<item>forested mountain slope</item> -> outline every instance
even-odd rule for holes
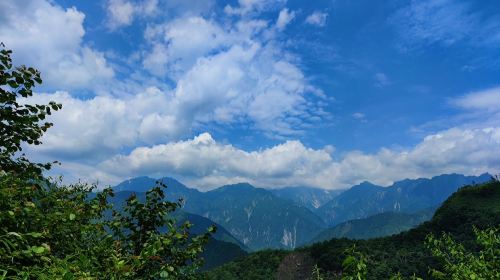
[[[268,248],[282,248],[291,249],[309,240],[324,228],[323,221],[307,208],[277,197],[267,190],[254,187],[248,184],[243,184],[228,185],[203,194],[203,203],[197,204],[187,203],[184,209],[189,212],[198,214],[208,218],[220,224],[252,250]]]
[[[224,265],[211,271],[205,275],[206,279],[275,279],[281,262],[279,260],[290,254],[302,254],[310,258],[323,271],[332,275],[340,273],[345,255],[345,250],[355,245],[357,249],[367,257],[368,267],[368,279],[387,279],[399,272],[404,276],[416,275],[428,279],[429,267],[439,267],[440,265],[425,246],[425,238],[430,234],[439,235],[443,232],[448,232],[454,238],[472,250],[477,249],[472,245],[474,240],[473,227],[482,229],[494,226],[500,226],[500,182],[492,181],[484,184],[464,187],[448,198],[436,212],[433,218],[414,229],[393,236],[366,240],[333,239],[287,253],[276,251],[257,252],[246,257]],[[268,257],[271,261],[265,261]],[[252,274],[251,278],[246,276]]]
[[[228,230],[230,234],[238,239],[245,249],[256,250],[267,248],[277,248],[292,249],[308,241],[325,228],[321,219],[308,209],[290,200],[278,197],[270,191],[244,183],[224,186],[207,192],[201,192],[187,187],[174,179],[166,177],[158,180],[146,177],[140,177],[124,181],[113,188],[120,191],[116,196],[123,200],[132,192],[138,192],[138,196],[143,191],[155,185],[157,181],[161,181],[167,186],[166,193],[169,200],[183,199],[183,211],[205,217],[215,222]]]
[[[437,207],[433,207],[411,214],[396,212],[385,212],[361,219],[347,221],[330,228],[326,229],[308,243],[310,244],[328,240],[335,238],[366,239],[393,235],[413,228],[422,223],[431,219]]]

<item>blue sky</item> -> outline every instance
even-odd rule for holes
[[[60,101],[65,108],[52,117],[55,127],[44,137],[44,146],[25,148],[31,156],[40,160],[58,160],[63,163],[51,174],[63,174],[68,181],[85,180],[112,184],[133,176],[173,176],[202,189],[245,180],[264,187],[303,185],[330,188],[341,188],[366,180],[382,184],[405,178],[425,177],[452,172],[476,174],[488,171],[496,174],[500,169],[500,6],[497,1],[444,0],[424,1],[331,1],[241,0],[237,1],[143,0],[70,1],[24,0],[0,4],[0,40],[14,50],[15,63],[29,64],[41,70],[45,81],[32,102]]]

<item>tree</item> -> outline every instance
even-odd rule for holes
[[[47,122],[41,123],[52,111],[61,109],[62,105],[51,102],[47,105],[30,105],[17,99],[33,96],[32,87],[42,82],[39,71],[24,66],[13,68],[10,50],[1,49],[0,55],[0,280],[11,279],[192,279],[202,262],[201,254],[215,228],[211,226],[205,234],[194,236],[189,234],[190,222],[179,227],[169,217],[181,204],[166,201],[163,189],[167,186],[160,185],[147,193],[145,201],[141,203],[134,194],[126,201],[122,211],[115,211],[108,199],[114,195],[110,188],[94,193],[96,187],[84,184],[66,186],[57,181],[45,179],[41,172],[50,168],[50,164],[31,163],[24,155],[17,156],[24,144],[41,144],[40,139],[44,132],[53,125]]]
[[[431,269],[432,276],[436,279],[500,279],[500,227],[483,230],[473,229],[476,236],[476,245],[481,249],[477,252],[468,249],[463,245],[454,241],[449,234],[443,234],[441,238],[437,238],[432,235],[427,236],[426,244],[432,252],[434,256],[438,258],[443,264],[443,271],[435,269]]]
[[[203,251],[203,247],[209,240],[210,235],[216,231],[215,225],[209,228],[207,233],[199,236],[191,237],[189,233],[190,223],[186,222],[179,228],[175,225],[175,221],[169,218],[169,214],[177,210],[182,204],[182,200],[175,202],[166,201],[163,189],[167,187],[159,181],[158,185],[147,192],[145,202],[140,202],[135,194],[129,197],[122,212],[113,211],[113,218],[108,224],[115,237],[115,246],[124,257],[118,262],[121,267],[127,267],[126,275],[133,279],[192,279],[202,264],[200,255]]]
[[[20,102],[18,98],[26,98],[33,95],[33,87],[42,83],[39,71],[31,67],[22,66],[13,68],[11,56],[12,51],[6,49],[2,42],[0,44],[0,90],[0,171],[14,173],[18,176],[27,174],[34,175],[40,175],[43,170],[50,168],[50,164],[37,164],[30,162],[23,154],[16,158],[16,154],[22,151],[22,144],[24,143],[37,145],[41,144],[40,139],[45,131],[53,125],[49,122],[41,122],[54,111],[61,109],[63,105],[51,102],[47,105],[31,105]]]
[[[366,279],[367,275],[367,271],[366,258],[363,254],[357,251],[355,245],[346,250],[345,254],[347,255],[342,264],[342,280],[362,280]]]

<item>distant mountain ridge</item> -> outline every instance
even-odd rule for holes
[[[349,189],[339,195],[318,209],[315,213],[319,215],[327,225],[333,226],[346,221],[363,218],[385,212],[394,212],[413,213],[431,207],[439,205],[454,192],[462,186],[477,183],[483,183],[491,180],[491,175],[486,173],[479,176],[466,176],[458,174],[449,174],[441,175],[428,179],[407,179],[399,181],[388,187],[377,186],[368,182],[364,182]]]
[[[294,202],[299,205],[305,206],[312,211],[314,211],[344,191],[344,189],[340,190],[329,190],[317,188],[299,186],[297,187],[287,187],[275,189],[270,190],[273,194],[281,198],[289,200]]]
[[[307,208],[277,197],[269,191],[261,188],[257,188],[245,183],[229,185],[204,193],[203,203],[194,205],[187,203],[185,207],[185,211],[196,213],[206,217],[224,226],[233,235],[241,240],[245,245],[254,250],[266,248],[278,248],[291,249],[313,237],[324,228],[323,221]]]
[[[257,250],[265,248],[278,248],[291,249],[309,240],[321,231],[324,227],[323,221],[311,211],[305,207],[288,200],[280,198],[268,190],[255,187],[246,183],[228,185],[206,192],[202,192],[187,187],[173,178],[164,177],[158,180],[147,177],[138,177],[123,182],[114,187],[115,191],[124,192],[143,192],[156,185],[157,180],[167,185],[166,195],[169,200],[183,199],[184,203],[183,211],[199,215],[216,222],[229,231],[231,235],[235,237],[251,250]]]
[[[156,180],[148,177],[139,177],[124,181],[115,187],[115,191],[132,192],[143,192],[154,186],[158,180],[167,185],[167,199],[171,200],[184,199],[183,211],[204,217],[219,224],[247,248],[251,250],[270,248],[292,249],[306,243],[327,228],[349,220],[361,219],[385,212],[394,212],[411,214],[440,204],[452,193],[463,185],[488,181],[492,177],[486,173],[480,176],[467,176],[456,174],[435,176],[430,179],[401,180],[386,188],[365,182],[344,191],[329,191],[307,187],[272,189],[257,188],[247,183],[243,183],[223,186],[207,192],[202,192],[184,185],[175,179],[167,177]],[[388,226],[394,229],[405,228],[406,224]],[[391,230],[380,229],[382,233],[392,234]]]

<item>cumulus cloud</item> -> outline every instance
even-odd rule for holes
[[[84,14],[74,8],[65,9],[51,2],[43,0],[32,0],[23,2],[1,2],[0,7],[0,34],[5,43],[15,50],[16,61],[40,68],[47,84],[61,90],[54,93],[37,94],[26,102],[45,103],[52,100],[63,104],[63,109],[48,118],[56,125],[43,136],[44,145],[28,148],[29,153],[42,161],[58,159],[68,166],[67,175],[86,170],[85,176],[96,170],[92,167],[106,158],[129,151],[139,146],[155,145],[186,138],[194,131],[200,131],[214,125],[241,125],[272,138],[294,137],[314,122],[318,122],[329,115],[322,108],[328,105],[323,93],[312,85],[298,66],[296,57],[284,51],[284,47],[275,38],[276,27],[265,20],[245,18],[222,23],[199,15],[181,13],[179,17],[165,19],[163,23],[149,25],[144,34],[147,47],[137,54],[144,68],[155,76],[170,82],[154,87],[140,86],[133,75],[117,80],[104,55],[84,43]],[[142,1],[113,0],[108,3],[117,28],[130,24],[139,16],[154,15],[155,6],[168,4],[162,1]],[[77,97],[78,89],[93,89],[101,82],[113,84],[108,90],[99,89],[99,94]],[[264,1],[241,1],[241,7],[255,11],[273,3]],[[100,178],[117,178],[98,171]],[[169,1],[170,5],[182,6],[183,1]],[[288,18],[294,13],[286,11]],[[117,96],[116,91],[124,92]]]
[[[333,157],[333,147],[327,146],[321,149],[308,148],[299,141],[288,141],[270,148],[253,151],[246,151],[229,144],[223,144],[214,140],[210,134],[204,133],[192,139],[164,144],[136,148],[126,155],[117,155],[101,162],[94,169],[87,167],[82,169],[87,178],[99,178],[103,182],[114,183],[131,176],[146,175],[157,177],[168,175],[180,179],[190,185],[202,189],[208,189],[229,183],[248,182],[263,187],[272,187],[302,185],[331,189],[347,187],[366,180],[383,185],[388,185],[397,180],[408,178],[428,177],[444,173],[480,174],[487,171],[496,174],[500,169],[500,127],[478,129],[449,129],[426,137],[414,147],[399,150],[383,148],[376,153],[369,154],[354,150],[339,157]],[[70,172],[70,177],[77,177]]]
[[[189,129],[189,124],[184,124],[182,120],[178,120],[176,115],[171,113],[173,105],[170,101],[171,95],[167,92],[163,92],[156,88],[149,88],[133,96],[119,98],[108,96],[98,96],[85,100],[73,97],[66,92],[58,92],[51,94],[37,94],[29,99],[29,102],[40,104],[46,103],[50,100],[63,104],[63,109],[50,116],[48,120],[56,124],[42,138],[43,145],[32,148],[34,154],[48,156],[62,160],[73,160],[90,161],[101,160],[128,148],[143,144],[151,144],[160,143],[174,139]]]
[[[50,87],[70,89],[92,88],[97,84],[111,79],[114,75],[114,71],[108,64],[103,54],[82,43],[82,39],[85,33],[83,26],[85,15],[75,8],[64,9],[56,4],[43,0],[32,0],[30,1],[1,1],[0,6],[0,18],[2,18],[0,26],[0,37],[7,47],[15,50],[13,56],[17,64],[23,64],[35,66],[43,73],[44,84]]]
[[[285,8],[280,11],[278,18],[276,22],[276,25],[278,29],[283,30],[295,17],[295,12],[293,11],[289,11],[289,9]]]
[[[273,62],[268,56],[269,50],[263,50],[262,46],[256,44],[246,47],[234,46],[228,51],[199,62],[179,81],[177,87],[171,91],[163,91],[156,88],[148,88],[134,95],[117,97],[107,96],[98,96],[88,99],[75,98],[66,92],[36,95],[29,102],[46,103],[51,100],[62,103],[64,108],[49,118],[56,126],[47,132],[43,139],[44,144],[36,149],[38,153],[50,154],[57,159],[100,158],[109,156],[125,148],[129,148],[146,143],[153,144],[176,140],[189,134],[193,128],[199,128],[212,123],[221,124],[251,124],[253,129],[280,135],[295,135],[310,121],[302,118],[317,116],[321,111],[314,111],[316,107],[310,104],[303,95],[309,90],[303,74],[294,65],[282,60]],[[265,67],[265,61],[272,64]]]
[[[249,123],[251,127],[277,137],[294,135],[301,132],[305,124],[314,119],[322,119],[323,115],[322,105],[315,100],[324,99],[320,90],[312,86],[299,68],[295,65],[293,55],[286,53],[280,43],[273,39],[275,29],[263,20],[241,20],[225,26],[199,16],[180,18],[150,27],[145,31],[145,37],[151,44],[152,51],[146,51],[142,65],[153,74],[161,78],[166,76],[176,83],[173,93],[174,108],[178,118],[193,124],[206,124],[212,122],[220,124]]]
[[[327,13],[319,11],[315,11],[306,18],[305,22],[308,24],[322,27],[326,25],[326,23],[328,15]]]

